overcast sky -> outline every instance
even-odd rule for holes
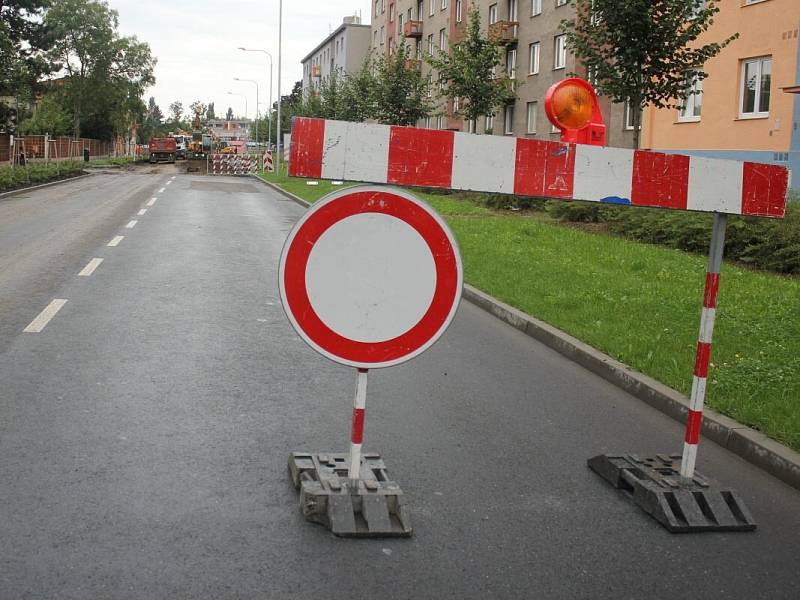
[[[109,5],[119,12],[121,33],[135,36],[149,44],[158,61],[155,71],[156,83],[144,96],[153,96],[166,116],[170,102],[178,100],[187,108],[193,101],[214,102],[217,116],[223,116],[230,105],[236,115],[244,114],[244,98],[226,93],[246,94],[249,117],[255,117],[255,84],[233,81],[234,77],[257,80],[263,113],[267,104],[269,92],[269,58],[262,53],[238,51],[237,47],[258,48],[271,52],[274,60],[273,99],[277,99],[278,41],[278,0],[170,0],[108,0]],[[283,0],[283,31],[282,88],[285,95],[302,76],[300,60],[341,23],[343,17],[361,11],[363,23],[370,23],[370,0]]]

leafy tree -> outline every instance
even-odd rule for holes
[[[232,107],[228,107],[225,119],[228,121],[233,120],[234,114]]]
[[[630,102],[634,128],[634,146],[638,148],[641,112],[648,103],[659,108],[676,108],[684,97],[693,79],[703,80],[707,75],[703,70],[703,65],[739,36],[737,34],[720,41],[700,45],[695,42],[713,24],[713,16],[719,11],[717,0],[571,0],[576,9],[576,19],[562,21],[561,26],[566,33],[568,46],[592,74],[599,92],[610,97],[615,102]]]
[[[459,109],[453,113],[459,115],[470,121],[482,116],[495,113],[495,109],[514,96],[512,82],[501,67],[502,49],[482,33],[480,14],[477,4],[473,3],[470,8],[468,25],[465,37],[461,42],[452,45],[449,53],[440,52],[436,55],[427,55],[426,60],[437,72],[442,88],[442,96],[452,99],[459,98]]]
[[[28,98],[32,96],[31,91],[40,77],[52,71],[53,67],[42,53],[50,47],[50,41],[46,28],[42,22],[42,14],[49,2],[45,0],[1,0],[0,5],[0,96],[12,96],[18,99],[22,96]],[[0,128],[7,124],[12,114],[16,115],[17,106],[11,107],[0,101]]]
[[[169,108],[171,120],[174,124],[179,124],[181,121],[183,113],[183,106],[181,102],[177,100],[170,104]]]
[[[215,112],[214,103],[212,102],[208,104],[208,105],[206,113],[206,118],[207,120],[211,120],[216,119]]]
[[[113,121],[117,124],[130,122],[131,98],[140,98],[145,88],[154,83],[153,70],[156,61],[151,55],[149,46],[133,37],[121,37],[118,32],[118,13],[101,0],[60,0],[47,9],[43,22],[54,42],[48,54],[51,60],[59,63],[66,73],[62,90],[71,108],[75,136],[82,134],[81,120],[97,122],[104,119]]]
[[[207,105],[198,100],[189,105],[190,110],[194,117],[192,124],[193,129],[198,129],[201,127],[202,119],[205,114],[207,110]]]
[[[373,73],[373,59],[369,56],[364,62],[359,70],[346,76],[341,92],[342,102],[341,119],[349,121],[359,122],[374,118],[375,114],[376,79]]]
[[[34,111],[32,116],[20,123],[19,127],[20,133],[31,135],[39,135],[48,134],[56,136],[61,135],[68,135],[71,130],[71,120],[69,112],[62,106],[56,93],[49,93],[43,97]]]
[[[413,125],[420,119],[430,116],[433,111],[433,101],[429,94],[431,84],[418,68],[410,67],[407,62],[411,59],[410,51],[405,44],[400,44],[392,55],[379,57],[375,64],[376,81],[375,86],[375,119],[382,123],[400,125]]]

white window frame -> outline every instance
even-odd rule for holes
[[[531,0],[531,17],[534,17],[540,15],[542,11],[542,0]]]
[[[536,123],[538,115],[538,101],[527,102],[526,109],[526,133],[531,134],[536,134]]]
[[[517,50],[514,48],[506,51],[506,73],[509,79],[516,80],[516,70],[517,54]]]
[[[529,45],[529,75],[535,75],[539,73],[540,65],[541,47],[540,42],[534,42]]]
[[[702,80],[697,77],[694,71],[691,71],[686,74],[686,87],[687,93],[682,102],[682,104],[678,111],[678,122],[696,122],[701,121],[703,84]]]
[[[429,0],[429,17],[430,17],[434,16],[435,12],[435,8],[436,0]]]
[[[567,0],[556,0],[556,7],[558,7],[563,6],[567,4]]]
[[[447,44],[446,29],[440,29],[439,36],[439,50],[443,52],[447,50]]]
[[[739,119],[750,119],[765,118],[769,116],[769,108],[765,111],[760,110],[762,86],[763,86],[763,64],[768,60],[770,64],[770,89],[772,82],[772,55],[743,60],[741,62],[740,74],[739,115]],[[757,64],[757,87],[755,91],[754,112],[744,112],[744,95],[746,83],[745,78],[746,69],[749,64]],[[772,105],[771,88],[769,91],[769,104]]]
[[[489,11],[488,22],[490,26],[498,21],[498,7],[497,3],[496,3],[489,6]]]
[[[470,119],[472,120],[465,120],[465,121],[467,132],[472,134],[476,133],[477,129],[477,124],[475,119]]]
[[[428,54],[431,55],[433,54],[434,46],[434,34],[429,34],[428,37]]]
[[[389,6],[389,21],[392,22],[395,20],[395,5],[396,4],[392,3]]]
[[[484,131],[489,130],[494,130],[494,124],[495,116],[492,112],[492,114],[486,115],[485,120],[484,127]]]
[[[514,104],[509,104],[504,107],[504,129],[503,131],[504,135],[513,135]]]
[[[446,123],[445,118],[442,114],[437,117],[437,127],[435,127],[439,130],[443,130],[445,127]]]
[[[446,10],[448,6],[448,4],[447,0],[441,0],[441,10]]]
[[[567,53],[566,44],[566,34],[561,34],[554,36],[554,63],[553,70],[562,69],[566,68],[566,57]]]
[[[459,112],[460,108],[460,100],[458,96],[457,96],[453,98],[452,106],[452,110],[454,114]]]
[[[456,23],[462,22],[463,18],[463,0],[455,0]]]
[[[517,22],[518,18],[518,0],[508,0],[508,17],[509,21],[513,22]]]
[[[633,120],[633,112],[631,109],[630,101],[626,101],[624,108],[624,129],[628,131],[634,131]],[[639,131],[642,127],[641,121],[639,125]]]

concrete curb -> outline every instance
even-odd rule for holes
[[[468,301],[529,336],[551,348],[578,364],[681,423],[685,423],[690,401],[680,393],[610,357],[585,343],[548,324],[533,317],[465,283],[462,297]],[[704,408],[702,435],[793,487],[800,490],[800,454],[763,434],[709,408]],[[274,184],[255,176],[260,181],[285,197],[305,207],[311,206],[308,202]]]
[[[91,176],[93,173],[84,173],[74,177],[65,178],[42,184],[13,190],[6,192],[0,193],[0,199],[27,192],[39,189],[53,186],[64,183]]]
[[[311,203],[283,189],[277,185],[267,181],[257,175],[253,174],[251,176],[270,188],[274,191],[282,195],[288,199],[297,203],[306,208],[312,205]]]
[[[548,346],[580,365],[678,421],[685,422],[690,400],[678,392],[610,357],[579,340],[500,301],[469,285],[464,286],[463,298],[524,333]],[[800,454],[756,431],[712,410],[705,408],[701,434],[795,488],[800,489]]]

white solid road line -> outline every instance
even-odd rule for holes
[[[116,236],[106,245],[110,247],[115,247],[119,245],[119,244],[124,238],[124,236]]]
[[[103,262],[104,258],[92,258],[89,262],[84,268],[78,275],[85,277],[91,276],[98,266]]]
[[[156,197],[152,197],[146,204],[146,206],[152,207],[155,203],[157,200],[157,198]]]
[[[68,301],[65,299],[54,299],[23,331],[27,333],[40,333],[49,322]]]
[[[131,229],[139,222],[136,220],[131,220],[125,227],[129,229]]]
[[[145,207],[138,212],[138,216],[142,216],[146,214],[147,210]]]
[[[159,189],[158,193],[163,193],[165,191],[165,187],[163,187]]]

